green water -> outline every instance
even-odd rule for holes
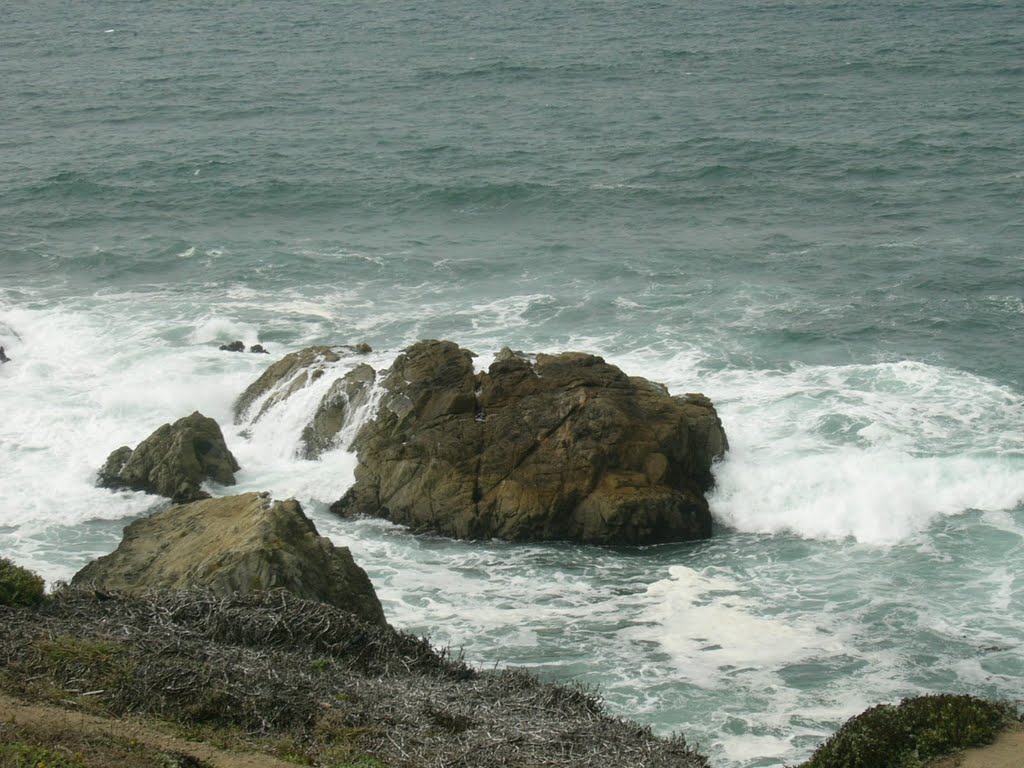
[[[124,522],[152,508],[153,499],[93,489],[93,473],[109,451],[197,408],[230,426],[232,400],[269,362],[262,356],[227,356],[216,347],[236,338],[268,347],[272,359],[307,344],[370,342],[378,368],[419,337],[450,338],[486,356],[503,346],[540,351],[586,349],[681,392],[702,390],[717,403],[732,444],[711,503],[719,528],[708,543],[621,551],[560,545],[528,546],[422,538],[374,521],[340,522],[323,510],[350,484],[353,458],[340,450],[316,463],[294,458],[302,413],[227,439],[243,465],[239,486],[299,497],[324,531],[350,546],[374,579],[392,623],[461,648],[477,664],[525,664],[549,676],[599,685],[614,711],[697,740],[723,768],[776,766],[801,759],[842,720],[872,704],[923,691],[963,691],[1022,700],[1024,431],[1024,261],[1022,255],[1024,17],[1014,2],[893,2],[549,3],[167,3],[108,0],[72,5],[47,0],[5,8],[0,43],[0,340],[15,364],[0,367],[0,480],[8,494],[0,520],[0,551],[58,580],[117,544]]]

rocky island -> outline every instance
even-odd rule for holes
[[[598,356],[581,353],[530,356],[503,349],[486,371],[474,371],[473,353],[449,341],[422,341],[404,350],[384,376],[377,414],[357,433],[353,445],[359,456],[354,485],[332,509],[340,514],[372,514],[419,529],[467,539],[498,538],[515,541],[566,540],[597,544],[646,544],[704,538],[711,534],[711,516],[704,494],[713,485],[712,464],[723,456],[728,443],[715,409],[704,395],[671,396],[665,387],[624,373]]]
[[[164,495],[171,503],[126,527],[120,546],[44,596],[42,580],[0,557],[0,765],[84,768],[90,765],[276,768],[299,764],[339,768],[413,768],[527,766],[709,768],[708,760],[678,735],[659,737],[647,727],[608,713],[595,691],[541,681],[523,669],[480,670],[388,624],[373,586],[347,550],[320,536],[296,499],[274,500],[269,492],[210,498],[203,484],[232,485],[239,467],[215,421],[196,413],[158,429],[138,446],[115,449],[99,472],[98,484]],[[712,467],[729,445],[711,400],[698,393],[672,397],[662,385],[628,375],[599,357],[580,353],[528,355],[503,349],[486,370],[476,370],[473,353],[446,341],[424,341],[407,348],[386,372],[362,363],[333,380],[301,435],[304,458],[315,459],[333,446],[345,428],[358,427],[352,445],[359,455],[355,485],[332,507],[337,513],[379,515],[414,529],[465,538],[560,539],[596,544],[642,544],[707,537],[712,529],[705,493],[713,485]],[[1018,733],[1013,707],[964,696],[941,695],[873,708],[849,722],[805,763],[803,768],[908,768],[960,749]],[[273,364],[236,402],[236,415],[256,419],[335,369],[338,348],[316,347],[294,353]]]

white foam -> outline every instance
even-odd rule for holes
[[[257,329],[249,323],[239,321],[234,318],[220,315],[208,315],[197,324],[191,335],[192,342],[199,344],[229,343],[235,340],[242,340],[248,347],[259,342],[259,334]]]
[[[346,414],[345,422],[338,436],[337,443],[340,449],[345,450],[349,449],[362,427],[376,416],[384,390],[382,386],[383,376],[379,372],[372,385],[366,401],[362,406]]]
[[[837,652],[841,646],[804,617],[795,618],[771,617],[772,606],[765,605],[763,595],[757,602],[737,580],[709,569],[697,570],[682,565],[669,567],[669,577],[648,586],[650,624],[637,629],[637,634],[647,639],[655,639],[674,658],[676,667],[690,682],[705,687],[720,685],[722,676],[734,670],[757,668],[770,670],[783,664],[796,662],[816,654]]]
[[[489,352],[486,353],[479,353],[473,359],[474,372],[479,374],[487,371],[492,363],[493,363],[497,353]]]
[[[738,765],[744,765],[749,764],[755,760],[762,764],[766,757],[778,758],[781,766],[782,759],[792,754],[792,738],[785,738],[768,735],[748,735],[739,738],[727,740],[721,743],[722,751],[726,759]]]
[[[246,414],[247,432],[251,435],[250,442],[264,451],[269,461],[292,458],[298,449],[302,431],[310,421],[318,406],[333,384],[352,367],[351,361],[343,359],[332,363],[321,356],[308,367],[297,370],[292,377],[279,383],[276,387],[269,389],[252,403]],[[261,413],[267,401],[279,397],[294,385],[295,389],[290,395],[275,402]],[[310,374],[318,371],[323,373],[314,379]]]
[[[230,491],[268,490],[277,498],[295,498],[303,502],[330,504],[337,500],[353,482],[356,457],[346,449],[361,427],[374,414],[382,392],[377,378],[365,405],[346,414],[346,421],[336,441],[336,448],[326,451],[316,460],[300,459],[302,431],[310,422],[318,406],[333,384],[356,365],[367,360],[367,356],[348,356],[332,362],[323,357],[265,393],[251,404],[240,425],[232,427],[229,446],[243,468],[237,475],[239,485]],[[305,379],[307,370],[324,372],[306,382],[287,397],[276,402],[261,413],[265,402],[285,391],[299,379]],[[370,362],[382,359],[380,354]]]
[[[850,366],[809,366],[780,371],[700,370],[700,360],[685,356],[676,371],[662,364],[662,377],[675,392],[700,389],[714,398],[732,447],[725,461],[716,468],[717,487],[710,499],[717,519],[741,531],[768,533],[791,531],[809,537],[840,538],[850,536],[865,542],[892,543],[917,534],[939,517],[969,510],[1011,510],[1024,501],[1024,434],[1018,428],[1022,415],[1021,397],[1012,391],[966,373],[909,361]]]
[[[242,493],[252,491],[268,491],[277,499],[293,498],[299,500],[309,513],[314,503],[328,505],[338,500],[352,483],[356,459],[355,455],[343,450],[328,451],[315,461],[302,460],[294,457],[269,456],[262,446],[243,440],[230,446],[243,469],[235,475],[239,484],[228,489],[218,489],[220,493]]]
[[[836,539],[850,536],[865,542],[891,544],[915,536],[941,517],[973,509],[993,511],[1014,509],[1024,501],[1024,407],[1018,393],[971,374],[913,361],[841,366],[795,366],[787,371],[710,368],[701,349],[683,347],[669,356],[662,350],[639,350],[609,359],[627,370],[667,384],[673,393],[703,391],[715,402],[732,447],[725,461],[715,468],[717,487],[709,499],[717,520],[741,531],[764,533],[794,532],[804,536]]]
[[[253,427],[254,435],[247,439],[233,423],[232,402],[273,360],[272,356],[224,353],[211,345],[239,337],[250,344],[258,339],[257,327],[222,312],[176,304],[171,314],[158,296],[114,294],[88,299],[84,310],[70,306],[39,309],[1,307],[2,327],[12,329],[3,340],[14,362],[0,368],[0,408],[8,417],[0,420],[0,460],[7,494],[0,515],[0,548],[50,579],[69,577],[87,559],[114,547],[120,526],[116,522],[79,538],[71,531],[92,521],[127,521],[164,503],[164,499],[139,493],[114,492],[94,487],[95,473],[111,451],[121,445],[135,445],[162,424],[199,411],[218,420],[230,448],[242,464],[237,487],[208,487],[216,495],[251,490],[270,490],[277,498],[294,497],[304,502],[332,503],[352,484],[355,456],[342,450],[328,451],[320,461],[304,461],[294,457],[299,435],[333,375],[300,392]],[[65,539],[74,549],[64,553],[54,549],[54,543]],[[353,358],[335,367],[337,376],[356,363]],[[369,356],[371,364],[390,356]]]
[[[468,316],[475,331],[485,331],[490,333],[497,329],[508,329],[526,326],[532,321],[526,315],[535,307],[548,307],[556,304],[555,298],[548,294],[527,294],[525,295],[515,295],[480,303],[474,304],[456,314]]]
[[[22,340],[11,351],[17,353],[16,364],[7,364],[0,396],[7,418],[0,420],[0,438],[7,453],[4,467],[18,498],[9,500],[4,509],[4,524],[33,524],[124,515],[122,504],[104,505],[110,493],[93,489],[91,481],[108,452],[122,444],[135,444],[163,423],[199,410],[223,422],[237,379],[222,368],[207,372],[209,350],[171,350],[161,339],[140,333],[113,334],[102,314],[56,311],[11,310],[6,315],[21,332]]]
[[[0,549],[51,578],[65,578],[103,546],[116,546],[120,522],[150,510],[161,499],[95,489],[91,479],[110,449],[136,443],[159,425],[198,410],[217,419],[242,468],[233,488],[210,488],[215,494],[259,490],[302,501],[322,532],[351,547],[358,562],[369,571],[393,624],[463,648],[477,664],[528,663],[563,679],[599,684],[617,711],[704,738],[729,764],[788,762],[849,715],[939,681],[1016,694],[1014,650],[985,652],[984,647],[1019,648],[1017,558],[1024,531],[1017,507],[1024,484],[1020,394],[962,372],[911,362],[757,370],[726,367],[670,327],[643,335],[645,346],[630,345],[605,322],[556,338],[538,321],[560,311],[545,293],[524,293],[464,310],[436,295],[414,304],[415,289],[403,285],[387,296],[342,291],[323,297],[238,287],[180,306],[182,296],[106,295],[57,309],[0,310],[0,338],[16,363],[0,369],[0,467],[8,494],[0,514]],[[394,350],[348,360],[254,424],[232,424],[232,400],[277,357],[220,353],[215,345],[238,338],[253,344],[270,323],[286,352],[313,343],[348,342],[336,330],[373,329],[396,348],[420,335],[444,335],[479,352],[478,370],[503,344],[536,352],[581,349],[601,354],[628,372],[666,383],[674,393],[702,390],[717,403],[733,447],[711,499],[716,518],[741,532],[799,535],[762,536],[728,532],[696,547],[660,548],[628,555],[599,549],[452,541],[418,536],[378,520],[342,520],[322,510],[351,486],[355,457],[340,447],[311,462],[294,456],[301,429],[332,379],[360,361],[387,367]],[[980,536],[978,550],[1008,553],[1006,562],[972,561],[969,534]],[[734,732],[721,729],[730,707],[742,711]],[[939,597],[927,586],[950,574]],[[621,313],[640,311],[620,301]]]
[[[768,450],[757,450],[741,444],[716,471],[717,487],[710,499],[715,516],[722,522],[739,530],[762,533],[789,531],[813,538],[841,538],[849,536],[866,543],[890,544],[902,541],[927,528],[936,517],[960,513],[968,509],[1007,509],[1019,504],[1024,493],[1024,474],[1018,462],[963,458],[919,458],[895,451],[846,448],[813,453],[772,456]]]

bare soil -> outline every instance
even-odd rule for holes
[[[929,764],[929,768],[1024,768],[1024,724],[1015,724],[1000,734],[994,743],[984,747],[972,748],[952,756],[946,757]]]

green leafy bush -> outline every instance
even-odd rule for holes
[[[905,700],[898,706],[880,705],[872,708],[846,722],[838,732],[820,747],[800,768],[915,768],[930,759],[970,747],[990,743],[1002,728],[1015,718],[1015,713],[1009,705],[964,695],[941,694],[924,696]]]
[[[42,600],[44,592],[44,580],[32,572],[15,564],[6,558],[0,558],[0,605],[17,606],[24,606],[36,604]]]

